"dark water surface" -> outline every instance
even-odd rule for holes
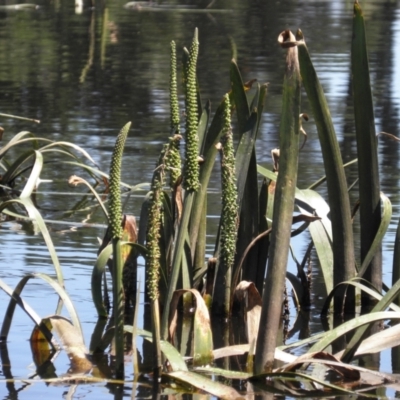
[[[239,65],[244,81],[255,78],[260,82],[269,84],[261,134],[256,147],[258,162],[270,167],[270,151],[277,146],[284,62],[284,53],[276,41],[281,30],[301,28],[330,105],[344,160],[349,161],[356,157],[350,86],[350,49],[352,14],[352,1],[244,0],[218,0],[213,6],[218,12],[199,12],[167,8],[162,11],[126,10],[123,1],[95,2],[96,8],[84,7],[81,13],[76,12],[73,1],[43,1],[35,11],[0,11],[0,112],[40,119],[40,125],[2,118],[0,124],[5,130],[2,142],[6,143],[19,131],[28,130],[48,139],[70,141],[84,148],[107,173],[111,154],[118,130],[128,121],[132,121],[132,128],[125,149],[123,165],[123,180],[131,185],[150,181],[159,152],[169,135],[169,48],[171,40],[175,40],[180,55],[183,46],[189,46],[196,26],[199,30],[200,51],[198,71],[201,92],[204,100],[210,99],[215,109],[222,97],[230,88],[229,71],[232,42],[237,48]],[[41,179],[52,179],[51,183],[41,183],[37,201],[44,218],[95,224],[90,227],[48,224],[63,269],[67,290],[76,305],[88,343],[96,320],[96,313],[91,299],[90,280],[98,246],[97,238],[104,235],[104,219],[99,211],[65,215],[64,211],[73,208],[81,198],[82,189],[72,189],[66,184],[70,175],[81,174],[80,170],[54,163],[44,167]],[[400,103],[400,13],[398,1],[362,1],[366,18],[377,130],[399,135]],[[51,262],[41,237],[28,222],[8,222],[0,225],[0,278],[13,288],[26,272],[54,273]],[[394,214],[384,245],[384,282],[391,285],[392,254],[394,234],[399,216],[399,143],[382,138],[379,142],[382,190],[391,198]],[[19,382],[11,388],[0,382],[0,399],[63,398],[111,398],[110,390],[103,385],[47,386],[42,383],[26,384]],[[25,315],[17,309],[8,343],[12,376],[21,379],[33,377],[35,373],[28,341],[33,325]],[[320,149],[312,118],[305,126],[309,136],[307,144],[300,157],[299,187],[306,187],[324,174]],[[23,297],[43,317],[55,312],[56,297],[50,287],[38,280],[33,280],[24,288]],[[219,182],[211,181],[210,222],[219,210]],[[64,352],[55,361],[58,376],[67,373],[69,363]],[[129,201],[128,210],[138,216],[143,192]],[[209,1],[171,1],[163,2],[173,5],[195,5],[203,9]],[[391,372],[390,358],[384,352],[381,357],[381,370]],[[0,319],[3,315],[9,298],[0,290]],[[310,330],[315,333],[321,329],[317,315],[311,315]],[[305,247],[304,241],[296,240],[294,246],[300,257]],[[356,169],[348,171],[349,183],[354,180]],[[303,112],[310,112],[305,98]],[[132,377],[127,366],[127,378]],[[128,386],[126,396],[132,395]],[[388,390],[386,396],[396,395]]]

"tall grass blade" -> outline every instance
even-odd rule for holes
[[[216,146],[219,141],[223,131],[224,121],[224,106],[225,98],[220,104],[216,111],[210,126],[206,133],[202,146],[202,153],[204,160],[201,164],[200,169],[200,185],[199,189],[196,193],[190,218],[190,244],[192,251],[196,248],[196,244],[199,238],[199,228],[204,212],[208,185],[218,151]]]
[[[355,122],[357,145],[360,206],[361,256],[362,262],[366,257],[376,236],[381,222],[380,187],[379,176],[379,167],[377,149],[377,140],[375,128],[374,114],[369,72],[368,58],[366,46],[366,36],[363,13],[357,0],[354,4],[353,29],[351,53],[352,85],[353,89]],[[382,251],[380,247],[374,251],[374,255],[369,261],[364,277],[372,283],[379,291],[382,287]],[[367,307],[369,300],[364,296],[361,303]]]
[[[330,216],[332,223],[332,242],[334,270],[333,274],[334,286],[355,276],[355,263],[353,235],[350,204],[347,189],[347,184],[338,142],[330,114],[326,98],[309,55],[302,33],[299,29],[295,38],[302,43],[298,47],[300,69],[303,84],[306,90],[318,132],[323,157],[327,183],[329,204],[331,209]],[[334,312],[340,315],[343,311],[344,292],[338,292],[334,302]],[[347,295],[345,306],[345,311],[354,312],[354,293],[350,291]]]
[[[299,136],[300,95],[300,71],[298,61],[297,46],[287,48],[286,67],[283,88],[283,100],[280,127],[280,166],[277,180],[273,215],[274,219],[272,228],[267,275],[265,280],[266,286],[263,293],[263,303],[260,324],[264,328],[259,330],[255,361],[255,373],[272,372],[277,336],[281,317],[282,303],[282,296],[284,289],[289,246],[297,176]],[[294,41],[294,35],[289,31],[284,31],[279,37],[284,41]]]
[[[232,94],[238,121],[239,131],[239,143],[235,154],[236,174],[238,193],[238,202],[240,211],[237,247],[237,251],[236,264],[248,245],[258,235],[259,213],[258,196],[253,194],[258,191],[258,180],[256,164],[256,157],[254,147],[260,125],[261,118],[266,92],[266,86],[257,85],[256,92],[253,98],[250,110],[246,93],[254,82],[243,83],[237,64],[232,60],[230,76],[231,76]],[[242,278],[247,280],[256,281],[257,271],[258,251],[258,245],[250,254],[243,267]]]

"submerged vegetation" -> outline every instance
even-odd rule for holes
[[[394,280],[392,288],[382,288],[381,244],[391,218],[391,202],[379,189],[377,149],[363,15],[360,6],[355,2],[351,56],[357,149],[359,172],[359,205],[351,210],[346,173],[339,148],[328,105],[301,31],[280,33],[278,41],[286,55],[278,149],[272,150],[274,169],[269,170],[257,164],[255,148],[268,86],[254,81],[243,82],[236,60],[232,59],[230,72],[231,90],[221,94],[221,102],[212,114],[210,102],[202,103],[197,76],[197,58],[201,49],[196,28],[191,46],[182,53],[185,126],[181,127],[178,97],[177,58],[175,42],[171,43],[170,102],[170,135],[156,163],[150,189],[144,200],[137,229],[135,216],[123,214],[121,198],[121,164],[130,122],[124,126],[117,137],[108,175],[100,170],[90,155],[74,144],[35,137],[28,132],[21,132],[0,149],[0,162],[5,171],[1,178],[3,195],[0,211],[9,217],[32,220],[42,233],[56,272],[56,279],[41,273],[25,275],[13,290],[1,279],[0,286],[11,298],[1,329],[0,340],[5,347],[16,306],[20,306],[35,323],[30,340],[38,375],[48,383],[58,379],[47,367],[61,345],[71,359],[69,381],[101,379],[90,371],[108,350],[111,356],[110,369],[106,379],[121,389],[125,376],[125,354],[132,353],[135,381],[151,371],[154,394],[166,388],[187,392],[204,391],[220,398],[240,398],[245,389],[234,381],[247,382],[246,391],[264,390],[314,397],[338,394],[351,394],[384,384],[397,385],[397,379],[392,375],[371,371],[353,363],[355,358],[400,345],[398,330],[400,280]],[[70,185],[85,184],[103,211],[108,227],[93,268],[91,288],[98,319],[89,349],[85,347],[79,318],[65,289],[62,270],[47,227],[33,199],[45,163],[53,156],[79,167],[91,176],[93,183],[76,176],[70,178]],[[305,270],[314,250],[324,279],[326,299],[320,312],[327,331],[287,344],[280,344],[284,329],[283,316],[289,291],[293,294],[298,315],[312,307],[312,279]],[[316,124],[324,162],[325,176],[305,189],[297,188],[298,161],[306,136],[301,120],[309,118],[303,111],[311,115]],[[221,178],[221,214],[212,257],[206,255],[207,221],[207,186],[219,157]],[[42,318],[23,300],[24,285],[33,278],[42,279],[56,291],[60,299],[54,316]],[[304,255],[294,255],[290,248],[291,237],[303,234],[310,243]],[[145,285],[144,310],[152,315],[143,328],[138,328],[138,306],[141,301],[140,284]],[[360,208],[361,249],[354,247],[352,220]],[[150,370],[138,365],[136,352],[138,336],[145,338],[142,354]],[[397,233],[392,276],[399,276],[400,233]],[[146,283],[138,281],[137,257],[144,257]],[[285,270],[290,256],[294,257],[298,270],[297,277]],[[108,207],[96,188],[103,183],[109,192]],[[301,86],[307,94],[310,110],[303,110],[301,104]],[[10,148],[23,150],[13,163],[7,159]],[[325,181],[327,188],[327,200],[316,190]],[[382,331],[381,321],[389,321],[393,326]],[[60,315],[63,305],[68,310],[69,319]],[[110,305],[108,286],[112,286],[112,309]],[[139,188],[123,184],[131,193]],[[361,256],[361,266],[355,263],[359,252]]]

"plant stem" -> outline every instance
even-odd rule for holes
[[[283,102],[280,126],[280,166],[277,180],[273,215],[273,219],[268,267],[263,298],[262,311],[260,321],[260,327],[257,342],[254,368],[256,374],[273,371],[274,357],[278,331],[281,320],[283,299],[291,229],[294,206],[294,200],[297,177],[299,138],[300,88],[300,72],[297,53],[297,46],[287,48],[286,70],[283,87]],[[294,41],[294,36],[290,31],[286,31],[281,34],[286,40]]]

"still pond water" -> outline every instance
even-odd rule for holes
[[[302,29],[330,105],[344,160],[349,161],[355,158],[356,150],[352,114],[349,64],[352,12],[352,1],[244,0],[217,0],[212,6],[219,12],[188,12],[183,6],[191,4],[203,10],[210,0],[165,1],[164,4],[183,5],[179,9],[166,7],[161,11],[127,10],[122,0],[95,2],[94,9],[85,4],[82,10],[76,10],[73,1],[41,0],[36,10],[16,11],[0,9],[0,112],[40,119],[40,125],[2,118],[0,124],[4,129],[3,144],[19,131],[28,130],[48,139],[70,141],[86,149],[104,171],[108,171],[112,148],[119,129],[129,120],[133,124],[125,150],[123,165],[123,180],[132,185],[149,181],[160,150],[169,135],[169,44],[174,39],[178,49],[189,46],[195,26],[199,28],[200,53],[198,72],[202,97],[216,105],[229,89],[229,68],[232,41],[236,45],[239,65],[244,81],[256,78],[260,83],[269,82],[263,125],[256,149],[258,163],[271,167],[270,151],[277,146],[284,54],[277,43],[278,34],[285,29]],[[82,171],[53,164],[44,168],[41,178],[53,180],[40,184],[37,202],[45,219],[66,221],[63,225],[50,223],[49,227],[64,273],[67,290],[76,305],[88,344],[96,321],[96,313],[91,299],[90,280],[100,237],[104,235],[104,219],[99,211],[68,213],[81,199],[82,190],[69,188],[67,178]],[[361,3],[366,15],[377,130],[400,135],[400,6],[398,1],[370,1]],[[73,386],[48,386],[42,383],[28,384],[20,380],[36,376],[28,341],[33,323],[17,309],[8,344],[12,375],[21,381],[10,385],[0,382],[0,399],[57,398],[107,399],[113,397],[112,390],[103,384]],[[39,272],[53,274],[53,268],[42,239],[28,222],[4,222],[0,226],[0,278],[13,288],[26,273]],[[381,138],[379,144],[382,190],[391,198],[394,214],[384,245],[384,282],[391,285],[391,263],[394,234],[399,216],[399,144]],[[299,186],[303,188],[324,174],[317,136],[312,118],[306,127],[309,138],[300,160]],[[57,298],[50,287],[37,280],[29,283],[23,293],[24,299],[42,316],[53,314]],[[211,182],[210,221],[219,213],[219,183]],[[68,359],[62,352],[55,362],[59,377],[68,371]],[[138,216],[143,193],[130,199],[127,210]],[[390,352],[381,354],[381,370],[391,372]],[[313,334],[321,329],[317,314],[311,317],[310,329]],[[9,298],[0,290],[0,322]],[[127,385],[124,395],[142,397],[146,395]],[[297,240],[294,248],[301,255],[306,244]],[[348,170],[348,178],[351,183],[356,170]],[[396,393],[388,391],[380,396],[396,397]],[[303,112],[309,112],[307,102],[303,101]],[[127,380],[132,377],[127,363]],[[88,225],[69,225],[85,221]],[[0,379],[5,375],[0,369]]]

